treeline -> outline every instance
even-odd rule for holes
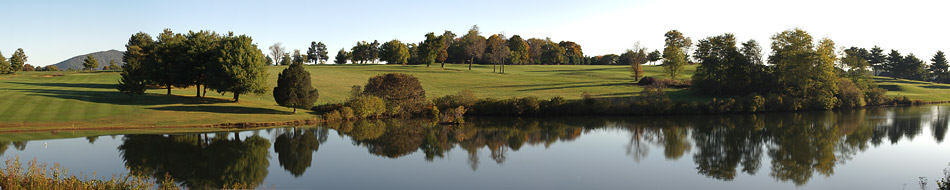
[[[118,87],[119,91],[132,95],[139,95],[144,93],[148,85],[160,86],[167,89],[167,94],[171,94],[171,87],[178,87],[183,88],[193,86],[197,89],[196,96],[204,96],[209,88],[221,93],[232,93],[234,100],[238,102],[240,94],[254,93],[261,94],[267,91],[265,61],[265,56],[249,36],[230,33],[222,35],[209,31],[190,31],[186,34],[174,33],[170,29],[166,29],[154,39],[148,34],[141,32],[132,35],[126,45],[127,50],[123,56],[123,60],[128,64],[122,66],[122,72]],[[204,85],[204,94],[200,87]]]
[[[338,51],[333,63],[340,64],[352,63],[356,64],[375,63],[383,61],[389,64],[424,64],[428,66],[435,63],[442,63],[443,68],[445,63],[470,64],[491,64],[500,66],[499,70],[505,65],[546,64],[571,64],[576,65],[591,64],[591,58],[584,56],[582,48],[579,44],[571,41],[554,42],[549,38],[542,39],[534,38],[525,39],[518,35],[508,37],[502,34],[493,34],[487,37],[482,36],[477,24],[471,28],[466,34],[459,36],[450,31],[446,31],[440,35],[429,33],[425,35],[425,40],[417,43],[405,43],[396,39],[380,44],[376,39],[372,42],[360,41],[348,51],[344,48]]]

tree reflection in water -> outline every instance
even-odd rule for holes
[[[369,120],[328,124],[321,127],[275,129],[274,151],[281,166],[294,176],[302,176],[314,161],[312,157],[326,140],[330,129],[347,138],[373,155],[395,159],[421,151],[426,162],[444,158],[449,151],[458,147],[468,153],[468,163],[472,170],[477,170],[480,163],[479,150],[488,149],[490,158],[497,164],[503,164],[512,152],[518,151],[526,146],[542,146],[546,148],[557,142],[573,141],[586,132],[609,130],[627,131],[631,136],[625,150],[637,163],[648,156],[652,147],[661,147],[663,155],[667,160],[678,160],[691,153],[698,173],[713,179],[730,181],[742,173],[754,175],[761,171],[763,155],[770,157],[769,177],[803,186],[815,175],[832,176],[836,165],[844,164],[857,154],[884,142],[897,143],[904,139],[912,139],[923,133],[923,125],[930,125],[931,134],[937,142],[942,142],[950,122],[950,113],[936,106],[931,109],[917,108],[896,108],[827,112],[773,113],[749,115],[738,115],[601,118],[466,118],[465,125],[439,125],[427,120]],[[128,167],[134,173],[149,175],[160,179],[167,173],[184,186],[195,188],[219,187],[231,183],[259,185],[267,174],[270,143],[257,135],[244,139],[223,134],[217,134],[212,137],[205,135],[127,135],[119,149]],[[0,142],[0,154],[12,143],[16,147],[25,147],[25,142]]]
[[[220,188],[226,185],[241,184],[253,187],[260,186],[267,174],[270,143],[267,139],[255,135],[242,140],[235,132],[232,139],[228,133],[218,133],[211,137],[206,134],[172,135],[126,135],[123,139],[123,143],[118,148],[127,167],[132,174],[151,176],[156,179],[163,179],[166,174],[189,189],[199,189]]]

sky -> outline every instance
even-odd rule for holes
[[[649,49],[662,49],[664,32],[677,29],[694,41],[711,36],[733,33],[738,41],[757,40],[768,53],[771,35],[785,30],[799,28],[806,30],[816,39],[829,37],[840,47],[871,47],[878,45],[886,50],[895,49],[904,54],[913,53],[923,60],[929,60],[937,50],[950,50],[950,1],[940,0],[858,1],[810,0],[769,1],[765,0],[718,0],[714,1],[692,0],[584,0],[497,0],[475,1],[450,0],[414,1],[252,1],[176,0],[154,1],[101,0],[77,1],[32,0],[30,1],[0,1],[0,52],[7,58],[18,48],[23,48],[29,58],[27,63],[36,66],[51,65],[75,56],[112,49],[124,51],[128,38],[137,31],[157,36],[165,27],[182,34],[190,30],[209,30],[221,33],[232,32],[251,36],[265,54],[268,46],[278,42],[291,52],[295,49],[305,52],[311,41],[325,42],[332,58],[342,48],[348,49],[360,41],[387,41],[395,39],[405,42],[420,42],[428,32],[441,33],[447,29],[460,36],[476,24],[484,37],[492,34],[519,35],[525,38],[550,38],[555,41],[573,41],[581,45],[585,55],[619,54],[639,42]]]

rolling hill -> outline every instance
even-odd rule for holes
[[[117,65],[121,66],[125,64],[122,60],[123,51],[113,50],[109,50],[107,51],[103,51],[91,53],[93,57],[97,59],[99,63],[99,70],[103,67],[108,65],[110,60],[115,60]],[[55,64],[59,69],[64,70],[71,68],[79,70],[83,69],[83,62],[88,54],[82,54],[84,55],[79,55]]]

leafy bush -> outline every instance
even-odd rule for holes
[[[421,112],[426,101],[425,92],[417,78],[410,75],[399,73],[389,73],[382,75],[378,75],[370,78],[365,86],[364,86],[362,94],[376,96],[386,100],[387,103],[397,105],[401,110],[399,111],[409,115]]]
[[[766,102],[765,98],[755,94],[751,94],[745,98],[744,109],[744,111],[749,112],[755,112],[763,110],[766,104]]]
[[[840,103],[840,107],[848,108],[855,107],[862,107],[866,105],[865,98],[864,94],[859,87],[855,85],[852,81],[846,78],[839,78],[837,85],[839,88],[838,98]]]
[[[640,86],[651,86],[657,83],[657,79],[653,77],[645,77],[641,79],[640,80],[637,84]]]
[[[882,88],[869,88],[865,93],[866,104],[869,105],[881,105],[886,103],[888,98],[884,95],[887,93],[887,90]]]
[[[382,99],[378,97],[374,96],[359,96],[354,98],[347,102],[347,106],[351,107],[354,110],[356,117],[360,118],[379,117],[387,113],[386,102]]]
[[[339,110],[334,110],[328,113],[327,113],[325,117],[326,121],[339,121],[343,120],[342,114],[341,114]]]
[[[441,97],[437,98],[433,101],[438,108],[445,109],[454,108],[459,106],[470,107],[478,102],[478,98],[473,91],[469,90],[463,90],[453,95],[448,95]]]
[[[340,112],[342,120],[348,120],[346,121],[357,119],[356,117],[353,109],[349,107],[344,107],[340,109]]]
[[[464,123],[464,122],[463,118],[466,111],[466,109],[462,106],[460,106],[453,109],[447,109],[445,113],[441,115],[440,122],[443,123],[449,123],[460,124]]]

